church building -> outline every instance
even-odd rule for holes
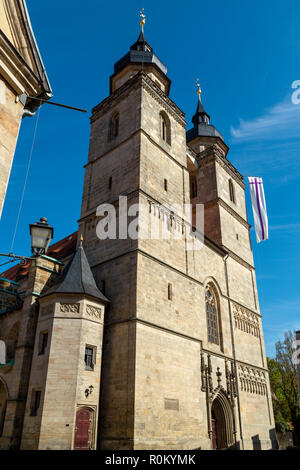
[[[272,449],[277,444],[255,272],[245,201],[245,185],[243,177],[227,158],[229,149],[204,107],[199,86],[195,112],[191,124],[186,122],[184,113],[169,97],[171,82],[165,66],[145,38],[143,30],[126,55],[116,62],[110,80],[110,95],[92,109],[89,155],[85,167],[83,196],[78,231],[51,246],[46,254],[34,257],[0,274],[0,339],[6,344],[6,360],[0,367],[0,449],[65,450],[113,449],[118,450],[153,449]],[[170,238],[142,237],[139,223],[136,237],[99,238],[97,229],[100,219],[98,207],[107,203],[114,207],[119,222],[120,196],[126,197],[130,224],[133,204],[146,207],[146,217],[166,225]],[[190,249],[184,209],[186,204],[192,204],[195,224],[197,204],[204,208],[204,233],[201,250]]]
[[[0,219],[2,213],[16,145],[22,119],[26,116],[34,116],[37,108],[41,105],[40,99],[48,100],[52,95],[51,89],[32,28],[25,0],[0,0]]]

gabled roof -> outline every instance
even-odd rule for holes
[[[81,294],[93,297],[106,303],[108,300],[100,291],[97,286],[82,245],[80,245],[69,262],[63,273],[62,278],[57,284],[45,292],[41,297],[47,296],[51,294]]]

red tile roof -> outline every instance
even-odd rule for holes
[[[70,235],[50,246],[46,254],[48,256],[58,260],[62,260],[66,258],[70,255],[74,253],[77,243],[77,238],[78,232],[74,232],[74,233]],[[11,280],[16,281],[20,280],[22,278],[27,276],[28,274],[31,263],[31,261],[29,261],[24,264],[19,263],[1,274],[1,277]]]

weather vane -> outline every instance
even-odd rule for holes
[[[199,81],[199,78],[196,79],[197,93],[200,101],[202,91],[201,88]]]
[[[143,32],[146,19],[145,13],[144,12],[144,8],[142,8],[142,10],[140,12],[140,19],[141,17],[140,23],[142,32]]]

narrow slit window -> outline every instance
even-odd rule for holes
[[[164,179],[164,190],[167,191],[168,189],[168,183],[167,179]]]
[[[197,195],[197,182],[195,178],[193,176],[190,181],[190,190],[191,198],[195,198]]]
[[[37,413],[40,406],[41,396],[41,391],[39,390],[34,390],[33,392],[32,399],[31,416],[37,416]]]
[[[172,284],[170,282],[168,285],[168,300],[172,300],[173,296],[172,288]]]
[[[109,125],[108,136],[108,141],[111,141],[117,137],[119,133],[119,113],[117,112],[115,112],[110,119]]]
[[[161,127],[160,131],[160,135],[163,141],[167,142],[170,146],[171,144],[171,126],[169,118],[165,112],[163,110],[160,114],[160,127]]]
[[[235,193],[234,186],[232,180],[229,180],[229,189],[230,199],[234,204],[235,202]]]
[[[40,334],[39,351],[39,355],[44,355],[47,348],[48,342],[48,332],[43,332]]]

